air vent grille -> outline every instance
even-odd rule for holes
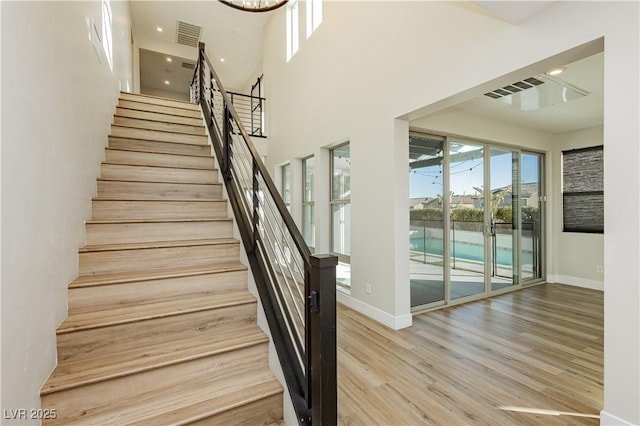
[[[182,62],[182,68],[189,69],[189,70],[193,70],[195,68],[195,64],[186,62]]]
[[[193,24],[178,20],[177,23],[177,31],[176,40],[178,44],[180,44],[192,47],[197,47],[202,33],[202,27],[198,25]]]
[[[544,81],[541,80],[534,77],[531,77],[511,84],[484,94],[486,96],[494,99],[498,99],[503,97],[508,96],[521,91],[544,84]]]

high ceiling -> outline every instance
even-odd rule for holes
[[[206,51],[225,87],[231,90],[242,88],[247,81],[254,78],[251,74],[262,59],[262,47],[263,29],[273,12],[263,13],[252,13],[235,10],[216,1],[131,1],[130,5],[134,40],[145,40],[145,44],[154,46],[153,50],[161,54],[168,54],[170,47],[181,48],[184,53],[185,47],[177,44],[176,40],[177,24],[178,20],[203,27],[201,41],[206,43]],[[197,53],[195,48],[186,48],[187,53],[191,52],[194,60]],[[157,31],[158,26],[162,28],[162,32]],[[166,46],[164,50],[157,46]],[[182,54],[187,58],[192,55]],[[146,77],[141,75],[141,82]]]
[[[209,1],[134,1],[130,3],[135,41],[144,39],[158,55],[146,58],[158,60],[159,70],[141,75],[141,81],[152,81],[161,88],[165,80],[162,76],[169,67],[161,63],[162,56],[174,47],[182,49],[178,56],[187,60],[196,56],[196,48],[187,48],[176,43],[177,20],[203,26],[202,39],[206,44],[207,53],[225,87],[229,90],[241,90],[244,85],[258,76],[252,74],[261,61],[263,30],[271,16],[277,12],[253,13],[238,11],[213,0]],[[452,107],[464,112],[556,133],[599,125],[603,123],[603,53],[566,65],[566,71],[557,77],[590,93],[584,98],[534,111],[517,111],[484,96],[480,96]],[[500,19],[517,25],[554,3],[550,1],[525,1],[511,2],[475,0],[474,2]],[[163,27],[163,32],[158,32],[156,27]]]
[[[195,63],[194,59],[181,58],[176,56],[163,54],[156,52],[143,49],[140,49],[140,74],[145,76],[142,87],[177,92],[185,94],[189,92],[189,82],[193,76],[194,71],[193,67]]]

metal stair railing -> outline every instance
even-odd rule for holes
[[[204,43],[200,43],[198,60],[191,83],[191,98],[198,102],[202,108],[225,184],[260,297],[297,417],[300,425],[337,425],[336,328],[336,267],[338,260],[334,255],[312,255],[286,207],[250,138],[228,92],[226,92],[205,52]]]

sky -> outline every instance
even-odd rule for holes
[[[450,170],[451,174],[450,188],[455,195],[476,194],[474,187],[483,187],[483,158],[453,163]],[[442,176],[440,172],[442,168],[437,166],[421,168],[409,171],[410,187],[410,198],[435,198],[438,194],[442,194],[443,186]],[[503,187],[511,184],[511,153],[491,157],[491,174],[490,181],[492,189]],[[538,156],[523,154],[521,155],[522,171],[522,183],[536,182],[538,178]]]

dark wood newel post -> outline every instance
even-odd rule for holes
[[[311,387],[310,392],[312,419],[312,425],[333,426],[337,424],[337,359],[336,352],[337,348],[336,333],[336,269],[338,258],[332,255],[312,255],[310,259],[311,269],[310,273],[309,298],[310,341],[311,367],[309,374],[311,375]]]

